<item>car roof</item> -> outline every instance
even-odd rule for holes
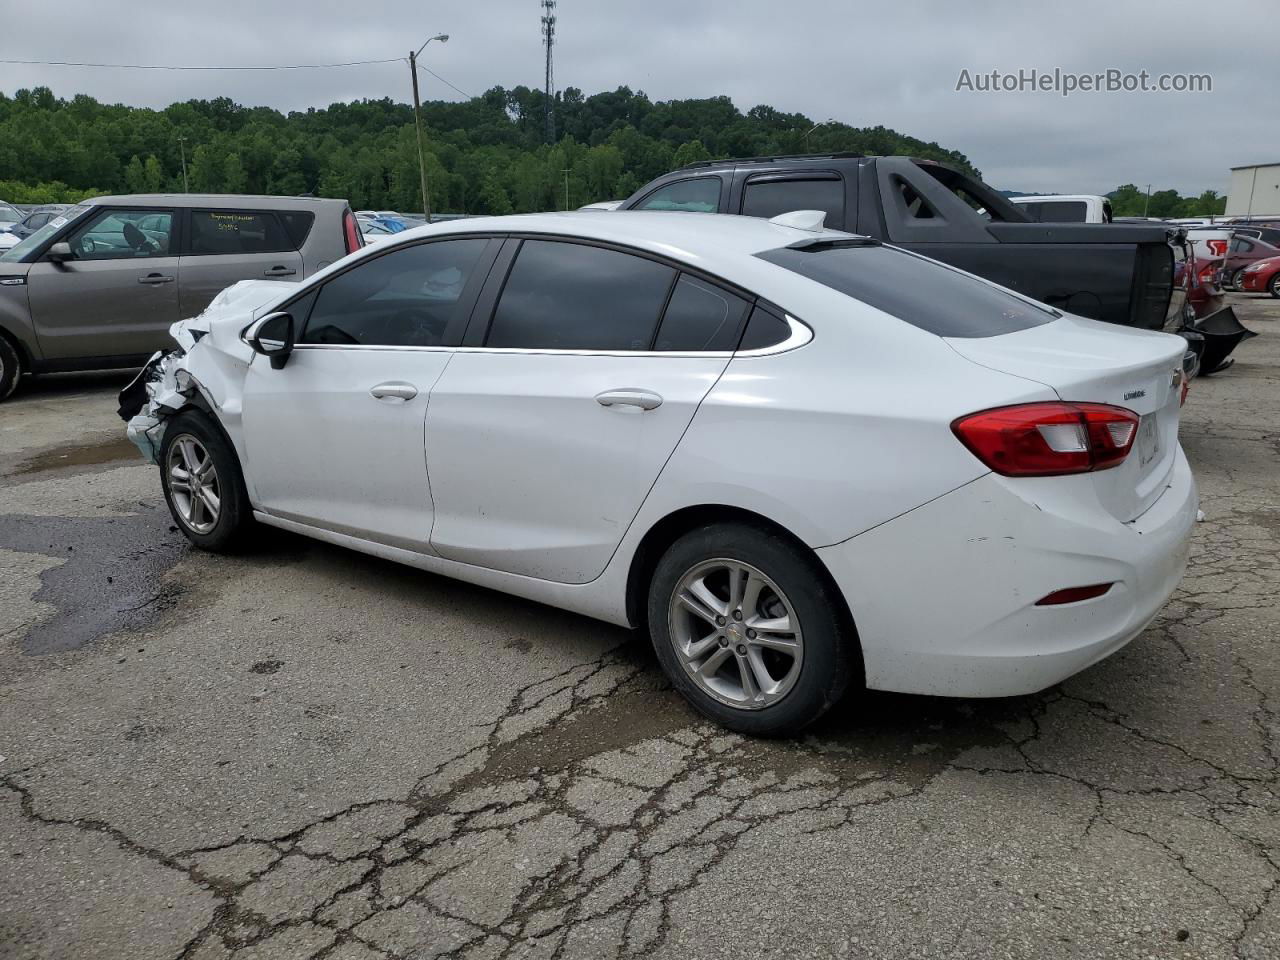
[[[1088,201],[1095,200],[1105,202],[1110,202],[1106,197],[1099,195],[1019,195],[1007,198],[1012,202],[1025,201]]]
[[[777,224],[764,219],[724,214],[660,211],[568,211],[560,212],[469,218],[411,228],[397,235],[398,242],[411,241],[424,235],[498,232],[517,233],[557,234],[629,246],[656,254],[708,265],[781,247],[798,241],[826,237],[832,239],[849,238],[852,234],[828,229],[816,232]]]
[[[94,205],[128,205],[142,207],[194,206],[217,209],[226,208],[234,209],[247,207],[267,209],[313,209],[317,205],[346,204],[345,200],[309,197],[180,193],[164,194],[146,194],[101,196],[88,199],[82,202]]]

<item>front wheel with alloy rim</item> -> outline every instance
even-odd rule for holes
[[[8,398],[16,388],[22,375],[21,358],[16,348],[4,335],[0,334],[0,401]]]
[[[657,564],[649,589],[648,620],[657,655],[676,689],[702,713],[730,729],[754,735],[783,735],[796,732],[815,720],[840,698],[852,675],[858,652],[856,640],[846,628],[841,602],[820,563],[799,545],[772,531],[744,524],[716,524],[694,530],[675,542]]]
[[[167,422],[160,452],[162,486],[170,511],[181,530],[194,545],[210,551],[223,551],[233,546],[253,520],[237,455],[221,430],[199,411],[189,410]]]
[[[1269,294],[1274,298],[1280,298],[1280,272],[1277,272],[1271,279],[1268,285]]]

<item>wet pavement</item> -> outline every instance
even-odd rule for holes
[[[800,741],[754,742],[704,724],[669,690],[648,647],[624,630],[275,532],[242,556],[217,557],[188,550],[163,509],[156,472],[123,443],[113,395],[128,376],[51,377],[25,386],[0,412],[0,957],[31,958],[694,957],[1280,957],[1280,829],[1277,629],[1280,625],[1280,300],[1243,296],[1237,312],[1261,336],[1242,345],[1235,369],[1194,384],[1182,431],[1205,507],[1184,586],[1154,626],[1121,653],[1042,695],[1003,701],[945,700],[877,694],[850,699]]]

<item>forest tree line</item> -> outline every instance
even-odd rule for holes
[[[358,101],[285,114],[270,108],[241,106],[226,98],[180,102],[160,110],[102,103],[84,94],[61,100],[45,87],[0,96],[0,198],[15,203],[68,202],[95,195],[183,190],[182,155],[184,149],[191,192],[299,194],[346,198],[357,208],[422,209],[412,107],[388,99]],[[433,101],[422,104],[433,210],[479,214],[539,211],[625,197],[650,179],[685,163],[717,157],[836,151],[872,154],[908,154],[941,160],[976,173],[963,154],[880,127],[856,128],[834,123],[816,125],[807,117],[760,105],[743,113],[726,97],[655,102],[627,88],[588,96],[571,87],[555,95],[556,143],[544,143],[544,99],[541,90],[496,88],[465,102]]]
[[[182,165],[185,151],[187,189],[193,192],[313,195],[346,198],[354,207],[421,211],[422,204],[412,108],[388,98],[342,103],[285,114],[267,107],[245,107],[225,98],[179,102],[160,110],[99,102],[85,94],[61,100],[45,87],[0,94],[0,199],[15,203],[71,202],[94,195],[183,191]],[[881,127],[859,128],[760,105],[742,113],[727,96],[657,102],[628,88],[587,96],[572,86],[556,94],[553,106],[558,142],[544,143],[544,93],[521,85],[509,90],[498,86],[467,102],[432,101],[422,104],[433,211],[486,214],[565,209],[600,200],[624,198],[648,180],[687,163],[712,158],[843,151],[871,155],[908,155],[939,160],[980,176],[964,154]],[[1170,190],[1154,192],[1149,200],[1131,184],[1111,193],[1116,215],[1172,216],[1220,212],[1225,200],[1212,191],[1187,199]]]

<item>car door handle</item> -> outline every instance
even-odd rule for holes
[[[276,265],[264,271],[264,276],[268,277],[291,276],[296,274],[296,270],[282,265]]]
[[[595,399],[600,405],[608,407],[617,406],[628,406],[637,407],[644,411],[653,410],[662,404],[663,398],[654,392],[633,388],[616,389],[596,394]]]
[[[416,397],[418,391],[414,385],[403,382],[385,382],[372,387],[369,392],[375,398],[381,400],[406,402]]]
[[[174,278],[171,276],[167,276],[157,273],[152,273],[138,278],[138,282],[144,284],[160,284],[173,282]]]

